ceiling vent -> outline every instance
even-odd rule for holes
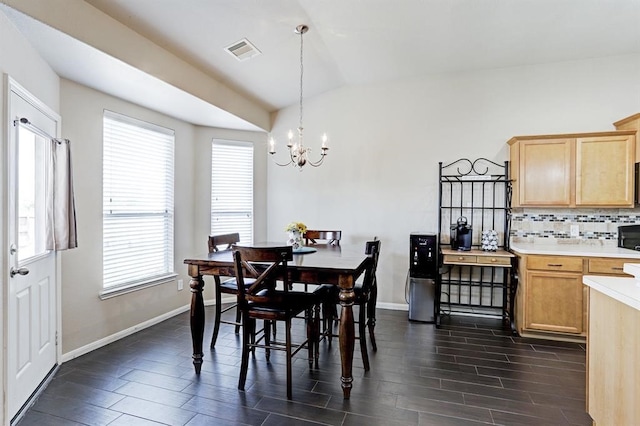
[[[225,52],[226,51],[240,61],[243,61],[257,55],[262,53],[250,42],[245,38],[225,48]]]

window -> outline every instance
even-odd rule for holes
[[[17,253],[19,264],[24,264],[26,260],[48,253],[45,247],[46,234],[45,229],[45,217],[46,203],[45,189],[47,185],[47,168],[46,159],[49,153],[49,143],[43,137],[19,125],[18,150],[18,187],[16,192],[18,205],[18,226],[17,241],[18,249]]]
[[[174,277],[173,241],[174,201],[173,193],[174,179],[174,131],[105,110],[103,121],[104,129],[103,163],[103,289],[115,291],[160,283]]]
[[[253,147],[252,143],[214,140],[212,144],[211,187],[211,235],[226,233],[238,232],[242,242],[253,243]]]

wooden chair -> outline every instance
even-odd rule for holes
[[[312,293],[289,291],[286,263],[293,259],[292,246],[274,247],[237,247],[233,247],[235,273],[239,291],[238,296],[238,306],[242,313],[243,335],[241,368],[238,389],[244,390],[247,374],[250,353],[257,347],[265,349],[267,361],[269,361],[271,349],[286,352],[287,399],[292,399],[292,357],[303,348],[307,346],[309,365],[312,369],[314,360],[318,364],[319,320],[320,302],[318,297]],[[307,324],[307,339],[297,344],[292,343],[291,330],[292,320],[304,311]],[[271,322],[282,321],[285,325],[285,342],[279,342],[271,339]],[[260,332],[256,332],[256,320],[264,320],[264,326]],[[283,290],[276,289],[276,280],[284,281]],[[253,277],[252,285],[245,285],[246,277]]]
[[[328,245],[339,246],[341,238],[341,231],[337,230],[307,230],[304,235],[305,245],[327,244]]]
[[[377,344],[375,338],[374,330],[376,321],[375,314],[377,295],[377,283],[376,272],[377,268],[381,242],[375,237],[373,241],[367,241],[365,247],[365,252],[370,258],[369,264],[365,272],[364,278],[361,282],[357,282],[354,287],[355,299],[353,304],[359,307],[358,318],[357,322],[358,326],[358,334],[357,338],[360,342],[361,354],[365,371],[369,371],[370,367],[366,339],[367,327],[373,350],[377,352]],[[315,291],[322,298],[323,314],[324,318],[330,317],[335,309],[338,300],[339,290],[336,286],[324,284]],[[330,344],[333,337],[338,337],[333,332],[331,327],[326,322],[323,331],[323,337],[327,337]]]
[[[237,297],[238,293],[237,281],[235,277],[222,281],[219,276],[214,276],[215,286],[215,294],[216,298],[214,328],[210,347],[214,349],[221,323],[229,324],[235,326],[235,334],[239,334],[239,329],[241,325],[241,313],[239,309],[236,309],[236,317],[235,321],[222,320],[221,316],[224,313],[237,307],[237,302],[223,309],[221,301],[222,294],[230,294]],[[209,253],[217,252],[223,250],[230,250],[232,246],[240,241],[239,233],[224,234],[209,236],[208,241],[208,245]]]
[[[311,246],[324,244],[330,246],[340,246],[340,242],[342,233],[340,230],[307,230],[303,236],[306,246]],[[308,291],[308,284],[304,283],[304,291]],[[334,317],[337,318],[337,311]]]

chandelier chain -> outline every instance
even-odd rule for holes
[[[303,31],[301,31],[300,36],[301,40],[300,41],[300,91],[299,108],[300,112],[299,123],[299,128],[302,128],[303,118],[303,76],[304,72],[303,59]]]

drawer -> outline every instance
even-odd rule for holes
[[[623,267],[624,263],[639,263],[638,260],[613,258],[594,258],[588,260],[588,274],[604,274],[627,275],[623,271]]]
[[[473,255],[457,254],[445,254],[444,256],[443,263],[448,264],[457,264],[455,263],[464,264],[469,264],[469,263],[473,264],[477,263],[477,256]]]
[[[480,264],[494,265],[507,266],[511,266],[511,258],[503,256],[477,256],[477,263]]]
[[[549,271],[583,272],[583,262],[582,258],[578,257],[554,256],[529,256],[527,259],[527,269],[536,269]]]

